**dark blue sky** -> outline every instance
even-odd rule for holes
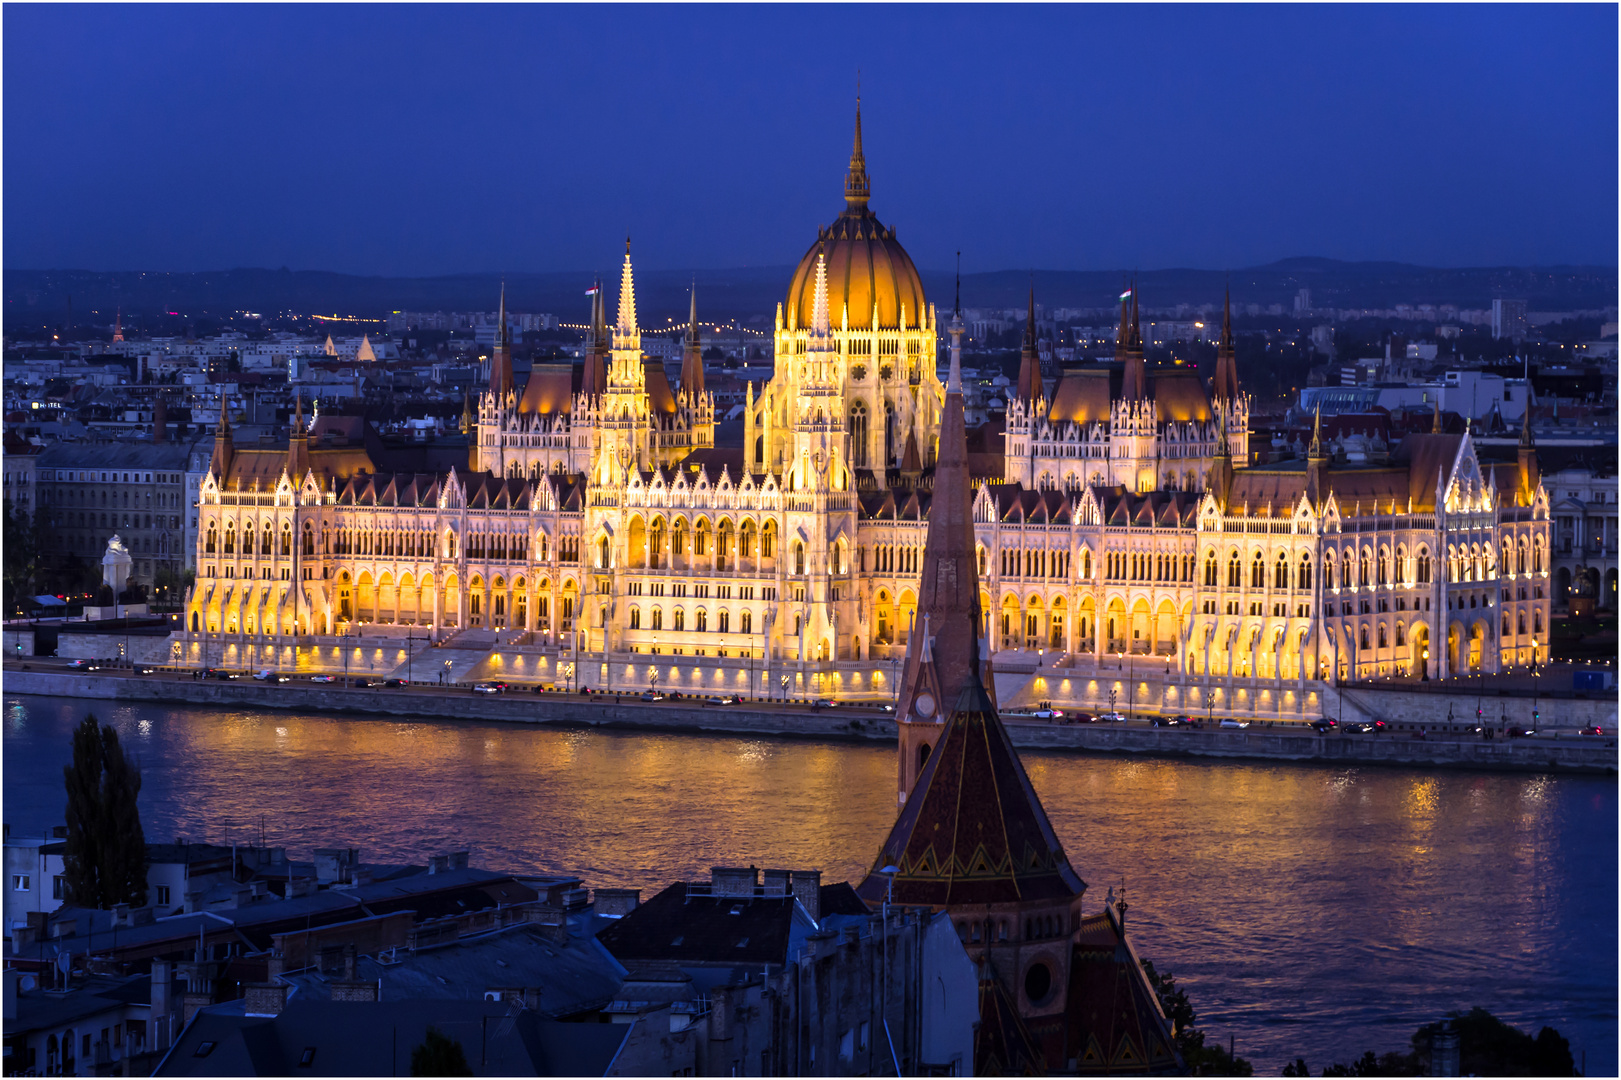
[[[1237,267],[1303,254],[1445,265],[1617,263],[1617,10],[1615,6],[1003,7],[110,6],[7,5],[4,9],[4,259],[7,267],[194,270],[255,265],[387,274],[612,268],[628,228],[641,266],[670,268],[792,264],[841,207],[857,69],[862,70],[866,143],[875,210],[925,268],[947,268],[960,247],[966,269]]]

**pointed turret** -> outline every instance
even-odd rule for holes
[[[309,470],[308,432],[302,417],[301,390],[295,392],[295,410],[290,422],[289,435],[289,450],[286,470],[289,477],[296,486]]]
[[[845,186],[845,196],[847,204],[847,213],[864,217],[870,195],[870,185],[863,152],[860,101],[858,93],[856,108],[853,149]]]
[[[1027,405],[1032,404],[1042,396],[1043,390],[1036,333],[1036,318],[1032,283],[1029,295],[1026,328],[1016,383],[1013,388],[1013,394]]]
[[[1126,347],[1124,353],[1125,368],[1122,384],[1122,399],[1129,401],[1139,401],[1149,398],[1143,345],[1140,330],[1138,299],[1134,281],[1130,291],[1130,324],[1126,334]]]
[[[489,388],[496,400],[497,408],[501,407],[507,394],[514,386],[510,335],[507,323],[504,281],[501,290],[493,353],[491,358]]]
[[[1130,285],[1120,298],[1120,315],[1117,330],[1114,358],[1116,362],[1125,363],[1130,346],[1130,328],[1129,299],[1134,290]]]
[[[807,353],[822,353],[836,350],[836,344],[831,331],[825,251],[818,254],[811,318],[807,340]]]
[[[1230,289],[1225,298],[1222,328],[1217,351],[1215,372],[1212,382],[1211,395],[1214,400],[1236,400],[1239,396],[1231,318]]]
[[[1531,413],[1531,403],[1528,384],[1522,424],[1518,445],[1519,483],[1519,499],[1522,505],[1531,505],[1540,484],[1540,466],[1530,423]]]
[[[584,393],[592,397],[598,397],[606,391],[608,361],[611,345],[605,322],[605,303],[601,281],[597,278],[590,292],[592,299],[591,328],[584,357],[584,368],[581,388]]]
[[[680,387],[688,396],[689,403],[695,407],[699,398],[705,391],[701,338],[696,313],[696,290],[694,281],[691,293],[689,321],[684,344],[682,366],[680,376]]]
[[[1306,494],[1314,506],[1320,506],[1326,493],[1323,474],[1329,463],[1329,458],[1324,450],[1321,439],[1321,404],[1315,409],[1312,439],[1307,453]]]
[[[630,239],[627,235],[626,250],[621,275],[621,281],[615,330],[615,343],[618,348],[620,340],[635,337],[639,339],[635,301],[633,274],[630,253]]]
[[[1439,391],[1437,392],[1433,404],[1432,427],[1431,434],[1443,434],[1443,427],[1441,415],[1441,408]]]
[[[224,487],[234,451],[231,440],[227,410],[227,399],[222,387],[221,391],[220,412],[215,434],[215,443],[210,468],[220,486]]]
[[[115,328],[112,340],[115,343],[119,343],[125,340],[122,330],[121,323],[121,307],[120,307],[115,318]]]

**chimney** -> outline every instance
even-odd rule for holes
[[[267,896],[267,882],[262,879],[255,879],[249,883],[250,886],[252,899],[256,901],[265,899]]]
[[[789,871],[784,869],[768,869],[763,872],[763,894],[767,897],[783,897],[791,894],[789,883],[791,875]]]
[[[377,982],[362,980],[345,979],[331,981],[329,988],[332,1002],[374,1002],[378,1000],[379,987]]]
[[[757,882],[757,871],[753,866],[745,868],[712,867],[712,891],[715,896],[754,897]]]
[[[150,995],[151,1015],[155,1023],[172,1012],[171,997],[173,975],[171,963],[165,960],[154,960],[151,967],[151,978]]]
[[[791,875],[791,886],[793,894],[815,923],[820,924],[820,870],[794,870]]]
[[[132,926],[129,903],[117,903],[112,906],[113,924],[119,927]]]
[[[449,869],[466,869],[468,866],[470,855],[469,849],[456,852],[452,852],[449,857]]]
[[[343,946],[342,963],[342,978],[347,981],[353,981],[356,977],[356,973],[358,954],[358,946],[352,942]]]
[[[596,915],[608,917],[621,917],[636,909],[639,904],[640,889],[599,888],[594,891],[594,910]]]
[[[274,983],[256,983],[245,986],[244,1003],[244,1015],[251,1017],[277,1017],[285,1006],[289,987],[284,984]]]
[[[449,856],[445,855],[432,855],[428,861],[428,874],[438,874],[446,872],[449,868]]]

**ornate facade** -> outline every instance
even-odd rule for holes
[[[596,289],[590,341],[581,364],[537,364],[519,387],[504,324],[471,426],[467,471],[388,472],[357,418],[295,419],[287,445],[235,446],[222,416],[211,469],[201,488],[196,585],[188,601],[186,634],[275,647],[312,635],[447,636],[471,628],[504,631],[503,643],[558,649],[602,661],[597,686],[655,655],[700,658],[718,688],[743,664],[756,694],[755,667],[794,670],[799,690],[890,694],[914,627],[945,389],[937,378],[938,322],[910,257],[871,211],[858,117],[842,212],[806,251],[775,316],[775,377],[746,399],[742,446],[716,446],[714,401],[705,389],[695,302],[678,384],[642,354],[628,241],[613,327]],[[1498,670],[1548,655],[1548,511],[1528,437],[1516,463],[1481,463],[1469,436],[1415,435],[1394,448],[1314,445],[1309,460],[1248,467],[1249,403],[1238,388],[1229,319],[1210,387],[1191,371],[1146,368],[1133,294],[1122,306],[1118,364],[1068,370],[1048,388],[1028,340],[997,469],[979,477],[971,506],[984,635],[1000,670],[1111,668],[1123,656],[1157,657],[1166,681],[1275,700],[1336,679]]]

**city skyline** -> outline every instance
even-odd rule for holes
[[[623,9],[74,9],[8,10],[7,208],[14,207],[4,253],[7,267],[200,270],[259,265],[386,275],[565,270],[598,265],[628,229],[647,269],[781,265],[809,222],[833,218],[860,73],[874,208],[929,270],[947,268],[959,247],[969,268],[1246,267],[1300,255],[1451,266],[1615,262],[1614,10],[1578,8],[1247,8],[921,9],[655,9],[628,20]],[[836,64],[778,56],[782,43],[837,34],[855,16],[869,28]],[[86,61],[72,79],[48,78],[44,66],[64,51]],[[105,167],[85,166],[84,148],[110,156]]]

